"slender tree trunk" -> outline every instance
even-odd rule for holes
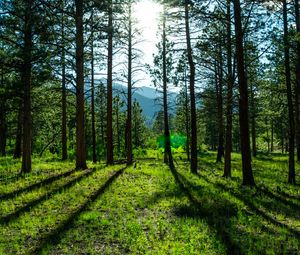
[[[167,56],[166,47],[166,40],[167,42],[166,33],[166,12],[164,8],[163,19],[163,38],[162,36],[163,44],[163,53],[162,51],[163,57],[163,97],[164,117],[164,129],[165,149],[165,155],[166,155],[165,159],[165,163],[167,163],[168,163],[171,169],[174,169],[174,167],[171,149],[171,143],[169,127],[168,105],[168,101],[167,96],[168,98],[167,91],[167,63],[166,54]],[[166,161],[167,158],[167,162]]]
[[[62,53],[61,57],[62,73],[62,137],[61,135],[62,143],[62,160],[66,160],[68,156],[67,153],[67,109],[66,86],[66,75],[65,56],[65,47],[64,42],[65,38],[64,23],[64,14],[62,14],[62,26],[61,30],[62,38]],[[64,1],[63,0],[62,4],[64,8]]]
[[[217,102],[218,122],[218,149],[216,162],[222,162],[222,158],[224,155],[224,130],[223,109],[223,59],[221,46],[221,42],[220,41],[219,50],[219,54],[218,73],[218,77],[216,87],[217,85]],[[221,34],[220,37],[221,39]]]
[[[4,105],[0,103],[0,155],[2,156],[6,156],[6,147],[7,133],[7,129],[5,107]],[[4,100],[0,98],[0,100]]]
[[[100,88],[100,124],[101,140],[101,144],[104,151],[105,149],[105,117],[106,119],[105,112],[105,107],[106,103],[105,98],[107,97],[105,89],[105,88],[101,83]],[[103,157],[106,154],[102,154]]]
[[[32,10],[32,0],[26,0],[25,2],[26,6],[24,22],[24,46],[23,57],[24,63],[22,75],[22,82],[24,86],[23,97],[23,105],[24,109],[23,114],[23,138],[22,163],[22,167],[21,172],[26,173],[30,172],[32,167],[31,164],[31,147],[32,143],[31,138],[32,133],[31,131],[32,127],[31,106],[31,87],[32,55],[32,16],[31,18]]]
[[[5,104],[6,104],[5,99],[0,97],[0,155],[5,156],[6,156],[6,151],[7,129]],[[3,89],[4,85],[4,73],[3,64],[1,64],[1,86]]]
[[[270,151],[270,138],[269,134],[268,121],[266,121],[267,131],[267,152],[269,155]]]
[[[184,77],[185,87],[185,110],[186,124],[185,122],[187,140],[186,142],[186,146],[187,160],[190,161],[190,126],[189,109],[189,105],[188,90],[187,81],[186,66],[185,69]]]
[[[85,131],[84,94],[84,51],[83,28],[83,0],[75,0],[76,10],[76,15],[75,19],[76,23],[76,104],[76,125],[77,123],[76,130],[76,169],[87,169],[86,160],[86,154],[85,135]]]
[[[92,10],[92,15],[91,24],[92,28],[91,29],[91,105],[92,125],[92,159],[95,164],[97,162],[96,147],[96,136],[95,117],[95,88],[94,69],[94,30],[93,25],[94,27],[93,16],[93,12]]]
[[[108,32],[108,64],[107,71],[108,69],[107,80],[107,132],[106,130],[107,134],[106,140],[107,138],[107,164],[112,166],[113,162],[113,128],[112,107],[112,83],[113,53],[113,20],[112,5],[112,1],[110,1],[109,4],[109,11]]]
[[[116,108],[116,127],[117,135],[116,133],[117,137],[117,151],[119,157],[120,155],[121,148],[120,139],[120,132],[121,134],[119,119],[119,97],[117,97]]]
[[[295,98],[296,118],[295,116],[296,124],[296,132],[297,152],[297,161],[300,161],[300,44],[299,40],[297,40],[296,45],[297,58],[296,67],[296,81]],[[296,30],[299,36],[300,32],[300,23],[299,4],[299,0],[295,0],[295,12],[296,26]]]
[[[131,165],[133,161],[132,146],[132,94],[132,4],[130,1],[129,6],[129,13],[128,34],[128,77],[127,84],[128,82],[127,103],[127,122],[126,129],[127,127],[126,133],[126,137],[127,161],[127,165]]]
[[[224,172],[223,176],[226,177],[231,177],[231,162],[232,142],[232,112],[233,90],[233,82],[234,84],[233,77],[232,59],[232,55],[231,22],[231,5],[230,7],[231,1],[227,0],[227,70],[228,74],[227,79],[227,91],[226,114],[226,128],[225,143]]]
[[[271,123],[271,152],[275,151],[274,150],[274,122],[272,118]]]
[[[186,34],[187,50],[188,61],[189,65],[190,77],[190,84],[191,115],[191,172],[196,173],[197,173],[197,166],[198,162],[197,155],[197,118],[196,107],[195,86],[195,64],[193,58],[193,54],[191,44],[190,32],[189,17],[189,1],[185,0],[185,30]]]
[[[289,49],[290,49],[288,36],[288,30],[287,9],[287,5],[286,0],[283,0],[283,9],[284,31],[284,47],[285,69],[286,82],[287,92],[288,107],[289,125],[289,169],[288,182],[292,184],[295,184],[296,180],[295,179],[295,168],[294,153],[295,147],[294,143],[295,137],[295,126],[294,119],[293,98],[291,84],[291,77],[290,62]]]
[[[256,118],[255,101],[254,92],[252,82],[250,84],[250,88],[251,106],[251,127],[252,145],[252,153],[253,157],[256,157],[257,153],[256,144]]]
[[[22,132],[23,114],[23,104],[21,101],[20,104],[18,112],[18,116],[17,125],[16,133],[15,146],[13,159],[17,159],[21,157],[22,149]]]
[[[249,120],[248,97],[248,88],[246,76],[245,71],[244,50],[243,39],[243,31],[242,26],[241,15],[240,0],[234,0],[234,9],[235,25],[236,43],[237,65],[237,69],[239,84],[239,91],[240,95],[239,102],[239,109],[240,129],[240,133],[241,149],[242,157],[243,179],[243,184],[252,186],[256,184],[255,183],[252,171],[251,160],[250,140],[249,131]]]

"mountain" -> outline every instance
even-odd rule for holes
[[[157,100],[162,97],[162,93],[155,88],[144,86],[133,89],[133,101],[136,100],[141,107],[146,118],[147,125],[151,125],[154,121],[155,115],[158,111],[162,110],[161,100]],[[127,87],[122,85],[118,83],[113,83],[113,91],[114,95],[118,94],[121,95],[122,99],[126,101],[127,99]],[[169,96],[169,101],[170,113],[175,113],[175,99],[177,95],[176,93],[171,93]],[[101,83],[106,84],[105,78],[100,80],[95,80],[95,87]],[[89,88],[89,81],[86,81],[87,85],[86,88]]]
[[[156,99],[159,95],[155,88],[148,87],[144,86],[145,87],[135,88],[133,90],[133,101],[137,101],[141,107],[146,118],[147,123],[150,125],[153,123],[154,119],[156,113],[161,110],[161,107],[159,103]],[[115,94],[117,94],[121,95],[122,99],[126,101],[127,99],[127,87],[117,83],[113,83],[113,90]]]

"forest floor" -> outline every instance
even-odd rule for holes
[[[179,159],[177,154],[175,165],[177,173],[173,173],[159,160],[152,159],[138,160],[134,166],[126,168],[125,164],[107,167],[103,164],[94,165],[89,162],[90,170],[73,171],[73,162],[56,162],[35,159],[33,172],[24,176],[17,176],[18,161],[7,158],[0,158],[0,254],[115,254],[272,254],[300,254],[300,185],[287,185],[287,156],[278,154],[266,155],[261,154],[253,162],[254,173],[257,185],[256,189],[241,186],[241,160],[238,154],[233,154],[233,178],[230,180],[222,178],[223,164],[215,162],[215,153],[206,153],[199,157],[200,166],[198,175],[189,173],[189,164]],[[297,165],[297,180],[300,180],[299,171],[300,165]]]

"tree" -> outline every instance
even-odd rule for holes
[[[61,72],[62,80],[61,78],[62,93],[61,98],[62,96],[62,103],[61,107],[62,107],[61,133],[62,153],[62,160],[66,160],[68,156],[67,149],[67,103],[66,82],[66,62],[65,41],[65,17],[64,12],[62,12],[61,17]],[[62,9],[63,9],[65,5],[65,1],[63,0],[61,1]]]
[[[113,5],[112,0],[110,0],[108,6],[108,26],[107,30],[108,36],[108,47],[107,68],[107,127],[106,131],[107,147],[106,151],[107,155],[107,164],[111,166],[114,162],[113,155],[113,129],[112,124],[113,126],[112,107],[112,85],[113,53]]]
[[[189,66],[189,86],[190,90],[191,110],[191,170],[193,173],[197,173],[197,166],[198,162],[197,153],[197,118],[196,109],[195,86],[195,64],[193,59],[193,55],[191,43],[190,28],[189,22],[190,22],[189,10],[190,6],[189,4],[189,0],[185,0],[185,30],[186,34],[187,54]]]
[[[76,36],[76,169],[87,169],[86,160],[85,133],[84,100],[84,51],[83,28],[83,15],[84,15],[83,11],[84,7],[83,0],[75,0],[75,6],[76,10],[75,14]]]
[[[171,142],[169,126],[168,104],[167,84],[168,80],[167,73],[167,48],[166,27],[166,14],[167,16],[165,4],[164,4],[162,31],[162,63],[163,73],[162,77],[163,91],[163,98],[164,120],[164,128],[165,150],[165,155],[168,157],[165,157],[165,163],[168,163],[171,169],[175,168],[174,167],[173,159],[172,155],[171,146]]]
[[[247,80],[245,72],[244,50],[243,39],[243,33],[241,17],[241,9],[239,0],[234,0],[234,8],[235,30],[236,47],[237,63],[237,71],[239,83],[239,91],[240,95],[239,102],[239,109],[240,129],[240,133],[241,149],[242,157],[243,179],[243,184],[252,186],[256,184],[255,183],[252,171],[251,160],[250,140],[249,131],[249,121],[248,98],[248,89]]]
[[[128,89],[127,94],[127,113],[126,134],[126,146],[127,150],[126,154],[127,158],[127,164],[130,165],[133,163],[132,142],[132,131],[131,133],[132,127],[132,56],[132,39],[133,35],[132,26],[132,1],[129,1],[128,6],[128,59],[128,64],[127,85]]]
[[[231,1],[227,0],[227,11],[226,18],[227,24],[226,22],[227,30],[227,46],[226,44],[227,52],[227,87],[226,110],[226,123],[225,144],[224,167],[224,172],[223,176],[226,177],[231,177],[231,162],[232,140],[232,116],[233,112],[232,108],[233,102],[233,88],[234,80],[233,76],[232,59],[232,42],[231,38],[232,34],[231,29]]]
[[[299,0],[295,0],[294,3],[295,12],[296,32],[297,33],[296,40],[296,76],[295,101],[296,115],[295,117],[297,130],[296,131],[297,152],[297,160],[300,161],[300,41],[299,37],[300,33],[300,23],[299,4]]]
[[[25,0],[24,21],[24,39],[23,58],[23,62],[22,83],[24,84],[24,88],[23,105],[24,109],[23,114],[23,143],[22,166],[21,173],[27,173],[31,171],[31,126],[32,122],[31,111],[31,96],[32,62],[32,56],[33,36],[32,32],[33,26],[33,19],[32,15],[33,1],[31,0]]]
[[[283,0],[283,14],[284,36],[284,50],[285,72],[286,83],[287,95],[288,105],[289,127],[289,167],[288,182],[292,184],[295,184],[295,172],[294,151],[295,130],[294,115],[293,98],[291,84],[291,79],[290,60],[289,49],[290,51],[289,34],[288,30],[287,9],[287,4],[286,0]]]

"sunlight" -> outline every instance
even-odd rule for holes
[[[159,18],[160,14],[162,10],[162,6],[159,4],[151,0],[142,0],[137,2],[134,8],[134,16],[138,23],[138,27],[142,30],[142,40],[144,41],[141,46],[144,53],[144,59],[146,63],[152,62],[152,55],[155,50],[155,45],[157,42],[157,34]]]

